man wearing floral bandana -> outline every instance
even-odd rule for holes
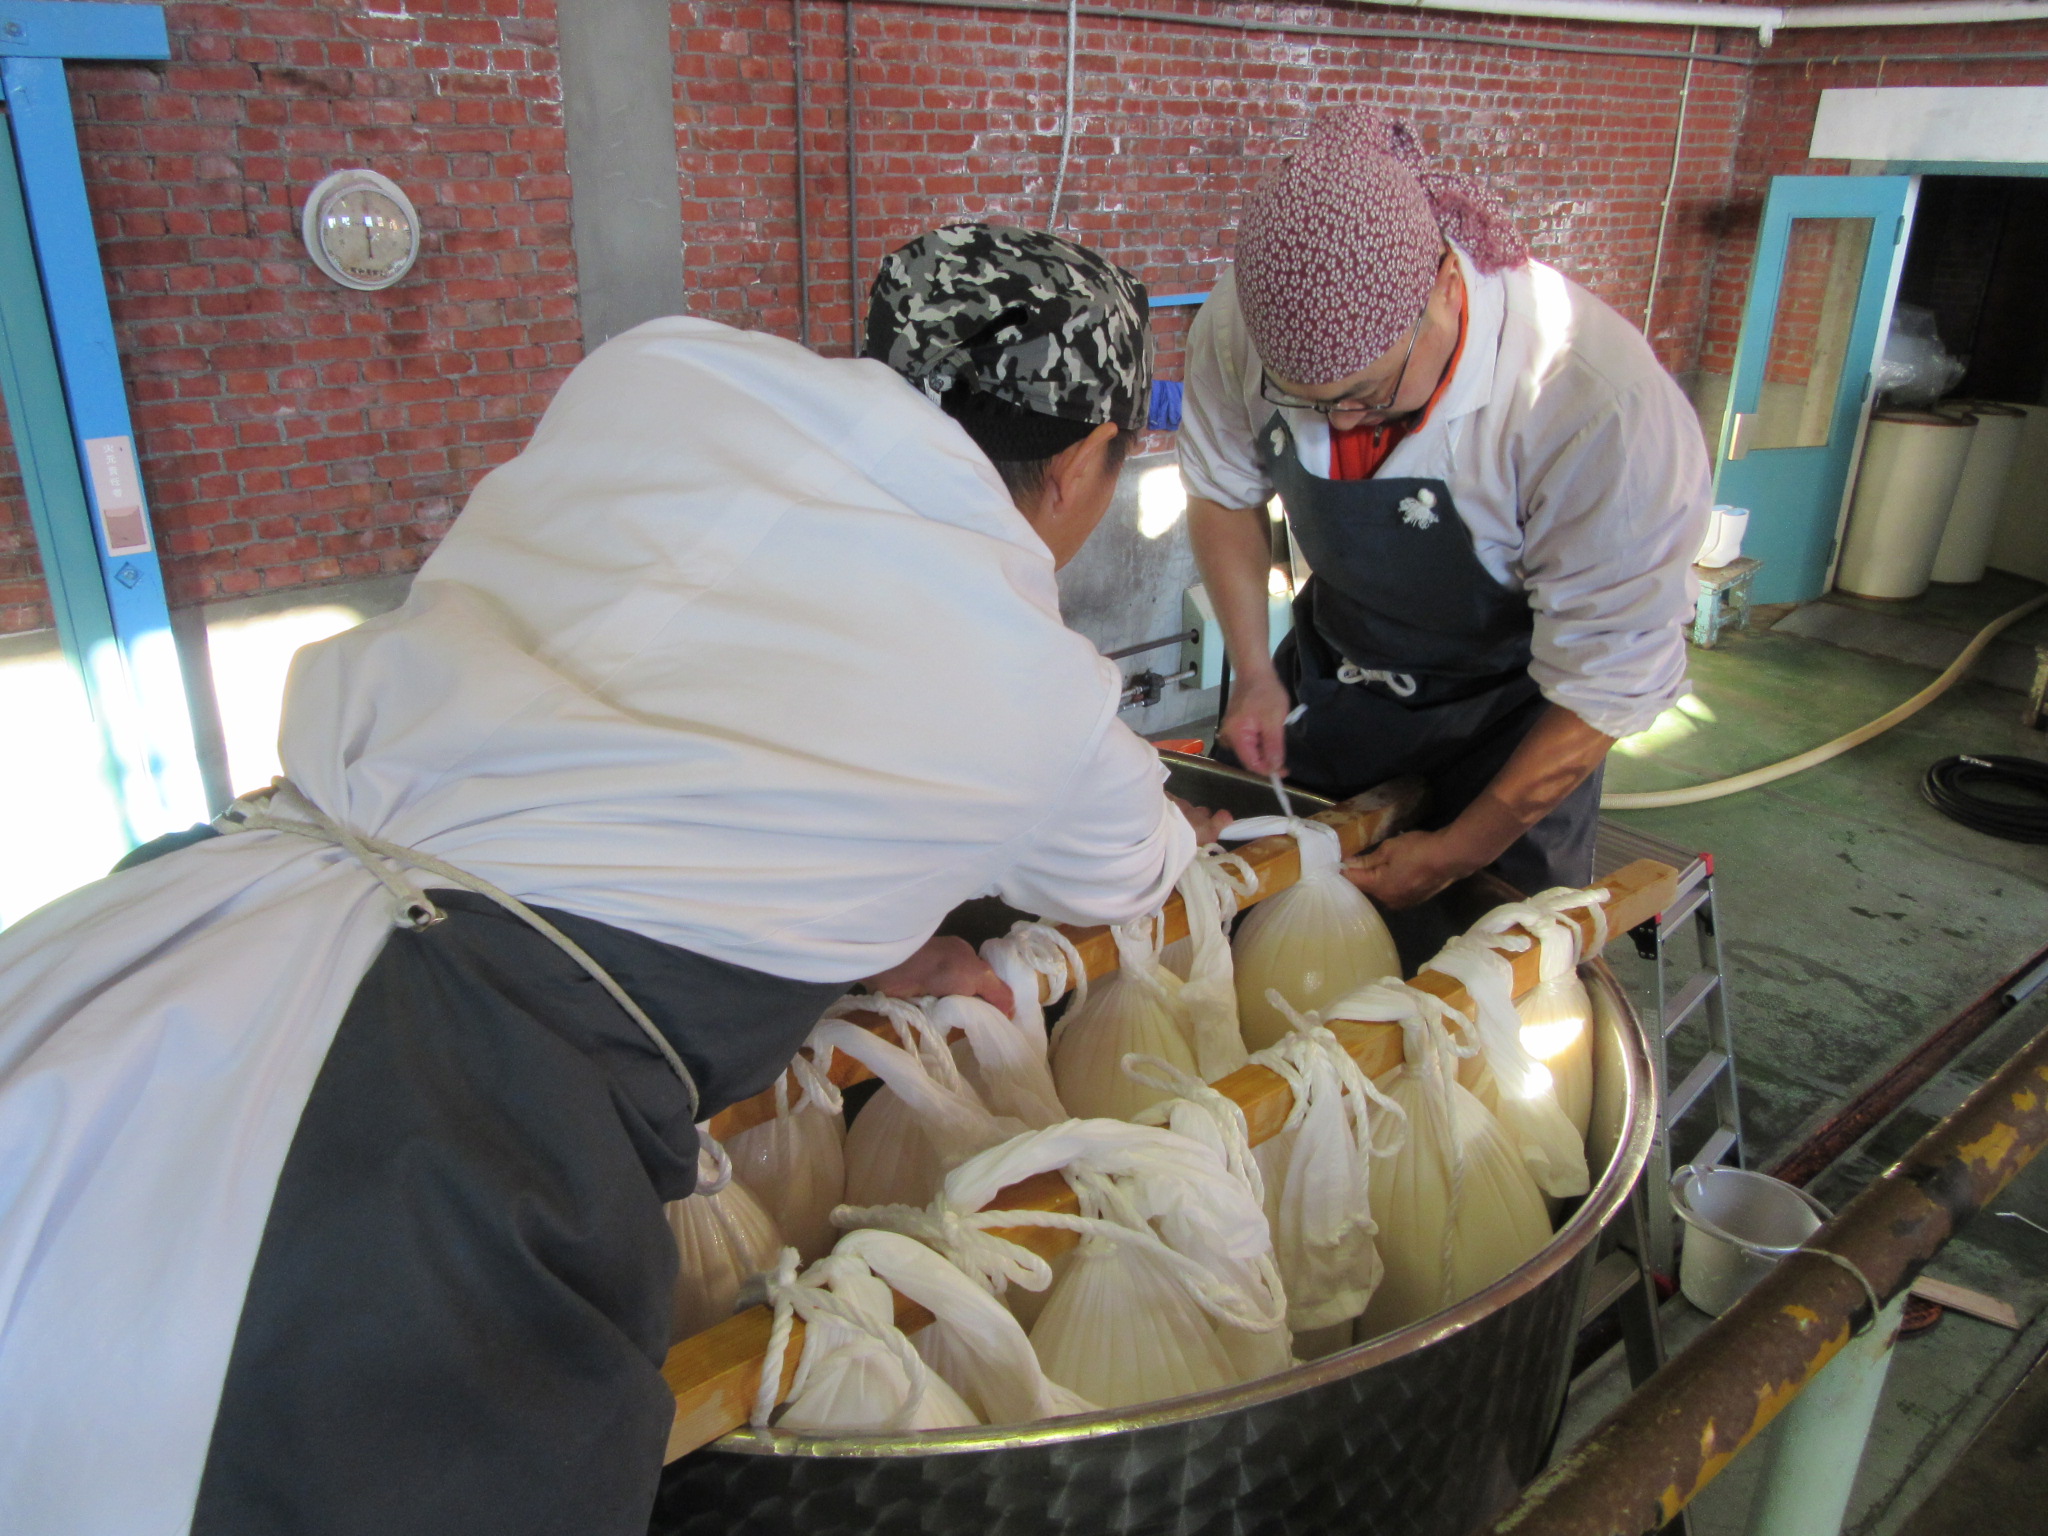
[[[1490,866],[1524,891],[1589,881],[1602,760],[1614,739],[1642,729],[1684,692],[1689,564],[1701,541],[1710,494],[1703,444],[1691,410],[1636,329],[1578,285],[1532,259],[1498,202],[1471,180],[1432,167],[1405,124],[1371,107],[1333,109],[1247,205],[1234,262],[1191,330],[1180,453],[1195,551],[1226,636],[1235,675],[1218,754],[1335,796],[1407,773],[1429,780],[1432,810],[1423,826],[1352,862],[1348,875],[1390,910],[1413,906],[1462,876]],[[1296,600],[1294,632],[1268,656],[1269,501],[1276,497],[1312,574]]]

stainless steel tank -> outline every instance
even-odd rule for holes
[[[823,1438],[740,1433],[677,1461],[666,1470],[651,1532],[658,1536],[1267,1536],[1353,1535],[1464,1536],[1506,1505],[1542,1466],[1562,1405],[1580,1315],[1601,1232],[1622,1208],[1647,1159],[1654,1116],[1652,1079],[1640,1026],[1611,972],[1597,960],[1582,968],[1597,1013],[1595,1104],[1588,1148],[1595,1186],[1540,1254],[1487,1289],[1417,1324],[1254,1383],[1119,1411],[1027,1425],[888,1437]],[[1176,791],[1215,806],[1239,802],[1254,815],[1274,808],[1263,783],[1203,764],[1175,769]],[[1513,894],[1484,876],[1446,894],[1460,922]]]

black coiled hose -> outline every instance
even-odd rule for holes
[[[2048,843],[2048,763],[2011,755],[1959,755],[1939,760],[1928,769],[1921,784],[1924,798],[1945,816],[1969,828],[2001,839],[2034,844]]]

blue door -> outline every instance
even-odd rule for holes
[[[1914,177],[1774,177],[1759,231],[1755,262],[1716,452],[1715,500],[1751,510],[1743,554],[1762,560],[1751,595],[1758,602],[1793,602],[1819,597],[1826,589],[1848,484],[1867,416],[1873,364],[1895,292],[1918,182]]]

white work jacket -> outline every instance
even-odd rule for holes
[[[1393,449],[1380,474],[1443,480],[1489,574],[1527,595],[1535,618],[1530,672],[1545,696],[1611,737],[1641,731],[1686,691],[1685,638],[1695,600],[1688,569],[1702,542],[1711,495],[1707,459],[1695,414],[1636,329],[1592,294],[1541,262],[1484,276],[1459,252],[1468,305],[1464,351],[1443,396],[1425,423]],[[1186,492],[1231,507],[1263,506],[1274,493],[1258,463],[1253,439],[1277,408],[1260,397],[1262,363],[1243,322],[1232,275],[1224,274],[1189,334],[1179,457]],[[1310,410],[1286,411],[1303,469],[1327,477],[1331,455],[1328,419]]]

